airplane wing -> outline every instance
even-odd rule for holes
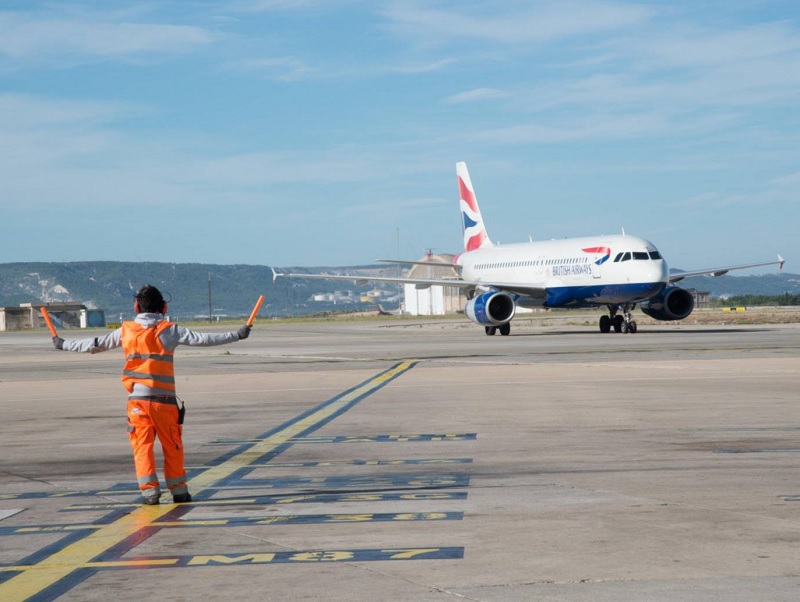
[[[542,287],[532,287],[517,283],[486,282],[478,281],[468,281],[461,279],[437,279],[389,277],[368,277],[349,275],[311,274],[303,273],[279,273],[273,267],[273,282],[279,277],[299,278],[346,281],[361,285],[371,282],[385,282],[405,284],[412,284],[421,289],[427,288],[431,286],[444,286],[468,289],[498,290],[515,294],[536,297],[542,297],[547,290]]]
[[[689,277],[705,275],[721,276],[733,270],[737,270],[772,265],[778,265],[781,270],[785,261],[779,254],[777,261],[767,262],[752,264],[724,267],[677,273],[670,275],[669,282],[674,283]]]
[[[442,267],[447,267],[459,272],[462,266],[451,262],[433,261],[422,261],[400,260],[381,259],[377,259],[376,262],[406,265],[418,265]]]

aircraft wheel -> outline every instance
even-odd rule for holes
[[[511,326],[510,322],[504,324],[499,327],[499,331],[502,336],[507,336],[509,335],[511,330]]]
[[[607,315],[602,315],[599,320],[599,328],[601,333],[609,333],[611,328],[611,318]]]
[[[485,326],[485,333],[486,335],[491,336],[495,335],[497,328],[494,326]]]
[[[622,321],[620,325],[620,330],[617,332],[625,333],[629,332],[629,326],[627,322]]]
[[[620,315],[616,315],[613,319],[613,327],[615,332],[618,333],[622,332],[623,333],[627,332],[627,329],[623,330],[624,318]]]
[[[631,320],[628,327],[630,333],[633,334],[637,332],[638,328],[636,322],[633,320]]]

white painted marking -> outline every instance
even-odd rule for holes
[[[23,511],[25,509],[0,509],[0,520],[4,520],[4,519],[14,515]]]

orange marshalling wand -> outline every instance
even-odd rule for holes
[[[47,311],[44,307],[41,307],[40,310],[43,316],[47,326],[51,333],[52,337],[57,337],[58,334],[55,328]]]
[[[264,300],[264,296],[262,294],[258,299],[256,304],[247,322],[247,326],[252,326],[255,319]]]

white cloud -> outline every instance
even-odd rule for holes
[[[36,96],[10,93],[12,94],[0,94],[0,132],[6,133],[10,130],[37,129],[44,127],[66,127],[82,124],[94,124],[110,122],[125,116],[141,113],[140,108],[122,103],[91,101],[52,100]]]
[[[711,191],[702,193],[680,201],[678,205],[689,207],[700,207],[717,210],[739,206],[744,207],[757,207],[762,208],[769,205],[776,206],[781,205],[785,207],[800,204],[800,172],[795,172],[787,175],[772,179],[749,191],[741,190],[734,192],[727,192]]]
[[[257,59],[251,59],[240,61],[231,65],[232,68],[245,71],[258,73],[282,81],[288,81],[299,80],[320,73],[319,69],[311,66],[299,58],[292,56],[282,56]]]
[[[377,63],[340,61],[335,58],[326,58],[324,62],[313,66],[297,56],[282,56],[256,59],[245,59],[228,65],[231,69],[243,72],[257,73],[279,81],[292,81],[309,79],[331,81],[331,80],[346,81],[362,80],[389,74],[417,75],[440,71],[457,61],[453,59],[443,59],[424,63],[393,65],[389,66]]]
[[[51,169],[60,170],[68,165],[77,168],[86,162],[100,166],[107,166],[119,156],[120,135],[113,129],[113,124],[121,119],[144,114],[144,109],[121,103],[86,101],[50,100],[34,96],[18,94],[0,94],[0,179],[9,191],[14,182],[28,178],[39,179],[42,183],[49,179]]]
[[[790,190],[796,201],[800,201],[800,172],[796,172],[791,174],[774,179],[769,183],[773,186],[777,188]]]
[[[581,140],[611,140],[664,136],[712,144],[719,141],[709,137],[710,132],[726,138],[740,137],[746,128],[753,134],[775,126],[772,119],[764,120],[760,114],[766,109],[789,109],[800,100],[800,34],[786,23],[740,26],[726,31],[694,30],[690,37],[685,27],[646,27],[641,31],[623,33],[602,46],[603,63],[593,64],[579,59],[562,68],[539,68],[531,77],[518,79],[515,89],[509,89],[509,101],[505,106],[518,109],[517,124],[482,133],[484,137],[499,144],[532,142],[541,143]]]
[[[645,22],[654,15],[654,10],[639,5],[591,0],[569,1],[521,2],[513,3],[510,9],[505,4],[487,3],[483,11],[473,4],[465,6],[458,2],[449,10],[432,8],[428,2],[394,2],[382,13],[390,22],[390,29],[401,36],[422,41],[426,44],[446,42],[457,39],[471,39],[505,45],[540,43],[598,32],[627,28]]]
[[[288,12],[308,9],[318,7],[328,7],[332,4],[331,0],[235,0],[226,4],[225,8],[233,12],[251,13],[268,12]]]
[[[490,88],[476,88],[476,89],[465,91],[445,98],[443,102],[447,104],[460,104],[486,100],[492,100],[506,97],[507,94],[498,90]]]
[[[659,105],[674,104],[696,108],[702,106],[749,106],[797,99],[800,92],[800,33],[786,23],[765,23],[718,31],[694,28],[690,31],[680,27],[665,31],[656,30],[645,36],[635,35],[614,45],[618,60],[618,71],[625,71],[625,76],[614,75],[609,78],[610,68],[603,74],[608,80],[597,79],[593,83],[602,83],[601,91],[608,93],[615,87],[617,99],[626,94],[628,100],[651,100]],[[588,87],[585,92],[595,91]]]
[[[397,73],[410,74],[428,73],[441,70],[450,65],[456,62],[456,59],[448,58],[432,62],[413,65],[398,66],[389,68],[389,70]]]
[[[536,123],[526,123],[500,128],[486,129],[474,132],[473,137],[481,142],[501,145],[514,144],[530,144],[557,143],[592,140],[616,140],[636,138],[669,132],[670,127],[667,116],[656,113],[642,114],[635,115],[597,115],[589,119],[581,119],[554,125],[540,125]]]
[[[32,15],[5,12],[0,14],[0,54],[14,60],[29,62],[63,63],[161,53],[183,53],[214,42],[214,35],[196,26],[108,21],[102,18],[78,17],[48,18]]]
[[[277,202],[274,191],[287,188],[335,187],[345,183],[378,182],[385,178],[405,177],[416,168],[400,162],[387,166],[381,153],[372,148],[334,146],[293,151],[278,148],[249,153],[234,153],[221,149],[218,139],[194,132],[124,130],[120,122],[145,111],[139,107],[89,101],[59,101],[24,95],[0,95],[0,176],[6,201],[31,207],[64,206],[69,202],[81,207],[104,208],[157,205],[206,207],[218,205],[221,199],[230,204],[240,203],[264,206]],[[330,201],[327,195],[316,193],[307,198],[310,207]]]
[[[661,66],[672,67],[722,66],[771,57],[785,56],[800,53],[800,39],[794,29],[786,22],[755,24],[737,29],[716,31],[697,28],[680,27],[667,33],[656,33],[640,41],[641,59],[645,61],[650,60]]]

